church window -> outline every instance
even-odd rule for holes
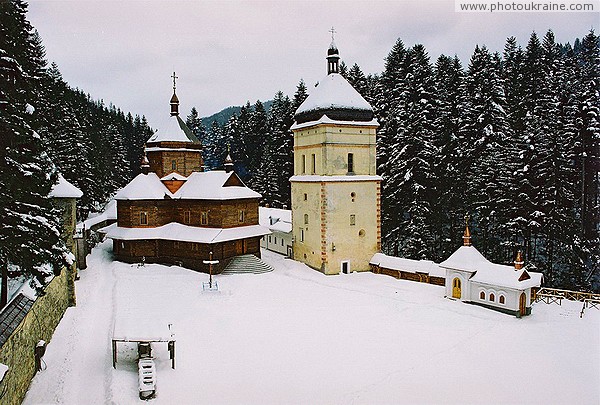
[[[348,153],[348,171],[349,173],[353,173],[354,172],[353,168],[354,164],[353,159],[353,153]]]
[[[485,300],[485,295],[486,295],[484,291],[481,291],[480,294],[479,298],[481,299],[479,300]]]
[[[306,156],[304,155],[302,155],[302,173],[305,174],[306,172]]]
[[[308,214],[304,214],[304,223],[306,226],[309,222],[309,218]]]
[[[208,223],[208,212],[201,212],[201,225],[207,225]]]
[[[355,202],[356,193],[355,192],[351,192],[351,194],[350,195],[352,200],[350,201]]]
[[[174,248],[177,249],[179,248],[179,241],[174,241]]]
[[[352,226],[356,225],[356,216],[355,214],[351,214],[350,217],[350,225]]]
[[[505,299],[504,295],[500,295],[499,299],[499,303],[501,304],[505,304]]]
[[[238,222],[241,223],[245,222],[245,210],[239,210],[238,213]]]
[[[172,160],[171,162],[171,166],[173,171],[177,170],[177,164],[176,160]]]
[[[140,224],[143,225],[148,225],[148,217],[147,212],[140,212]]]
[[[191,215],[190,211],[185,211],[184,214],[184,222],[185,224],[189,224],[190,223],[190,219]]]
[[[284,246],[284,241],[282,237],[281,242],[281,246]]]
[[[271,235],[269,235],[268,240],[270,244],[272,240],[271,239]]]
[[[304,193],[304,201],[307,201],[307,193]]]
[[[277,239],[278,238],[274,237],[274,243],[277,244]]]
[[[316,172],[316,156],[317,155],[313,154],[311,156],[311,174],[315,174]]]
[[[495,297],[494,293],[490,293],[489,300],[489,301],[493,302],[495,301]]]

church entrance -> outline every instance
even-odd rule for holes
[[[526,304],[527,298],[526,300],[526,295],[524,292],[520,295],[519,304],[519,312],[521,316],[525,316],[526,314]]]
[[[455,298],[460,299],[461,297],[461,280],[458,278],[454,278],[453,280],[452,297]]]
[[[243,239],[245,240],[237,240],[236,243],[236,255],[239,255],[246,254],[248,249],[247,244],[247,240]]]

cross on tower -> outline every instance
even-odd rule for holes
[[[173,79],[173,88],[175,91],[176,87],[176,78],[177,80],[178,76],[177,77],[174,71],[172,76],[171,76]]]
[[[332,41],[334,40],[334,35],[336,32],[333,26],[332,27],[329,31],[331,33]]]

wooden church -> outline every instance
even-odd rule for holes
[[[168,123],[148,140],[142,165],[142,172],[116,194],[117,208],[117,222],[103,229],[109,239],[113,239],[113,252],[116,259],[127,262],[175,264],[196,270],[208,272],[208,265],[202,263],[207,260],[218,260],[219,264],[213,267],[213,271],[219,272],[236,256],[250,254],[260,257],[260,238],[271,232],[258,224],[258,203],[261,195],[248,188],[233,171],[233,162],[228,154],[224,171],[203,171],[202,145],[178,114],[179,102],[175,90],[175,75],[173,75],[173,95],[170,102],[171,111]]]

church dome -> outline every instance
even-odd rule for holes
[[[371,121],[374,115],[372,107],[352,86],[344,77],[337,73],[331,73],[324,78],[299,107],[295,114],[296,123],[299,124],[320,119],[323,115],[327,115],[330,119],[338,121]]]

